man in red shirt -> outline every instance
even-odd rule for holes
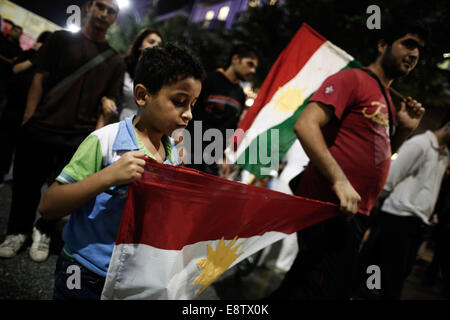
[[[336,203],[341,211],[339,216],[298,232],[300,251],[292,268],[285,278],[280,288],[271,296],[272,298],[299,299],[321,298],[330,299],[350,299],[356,271],[359,245],[367,223],[367,218],[386,181],[389,170],[391,155],[414,130],[418,126],[425,110],[419,102],[409,97],[402,103],[399,111],[395,110],[390,97],[389,88],[394,79],[407,75],[417,64],[421,50],[424,46],[427,32],[423,27],[411,23],[397,22],[389,28],[378,44],[378,58],[365,69],[347,69],[329,77],[311,99],[299,118],[294,129],[305,151],[311,160],[298,185],[295,194],[309,198]]]

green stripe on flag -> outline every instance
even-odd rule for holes
[[[278,166],[282,159],[292,146],[297,138],[293,129],[298,118],[310,100],[314,93],[307,98],[299,108],[295,111],[293,115],[278,125],[271,128],[261,134],[251,142],[245,151],[238,158],[237,163],[241,168],[250,172],[259,178],[265,178],[270,176],[270,170],[277,170]],[[358,61],[352,60],[342,69],[340,71],[353,68],[361,68],[362,66]],[[279,142],[274,145],[272,143],[272,137],[276,138],[276,132],[272,132],[272,130],[278,130],[278,136]],[[274,158],[272,161],[272,151],[274,154]]]

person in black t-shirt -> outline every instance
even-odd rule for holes
[[[106,40],[107,31],[117,18],[119,9],[116,0],[97,0],[88,2],[86,21],[81,32],[75,34],[65,31],[55,31],[39,51],[35,60],[36,70],[29,92],[15,155],[13,172],[12,199],[6,239],[0,246],[0,257],[9,258],[15,256],[29,235],[32,234],[33,243],[29,252],[32,259],[39,262],[47,260],[50,244],[50,236],[54,232],[57,221],[47,221],[40,218],[33,227],[36,211],[40,201],[42,185],[53,180],[56,176],[69,161],[80,144],[88,134],[103,124],[107,124],[107,116],[113,114],[116,101],[121,93],[124,68],[123,59],[111,48]],[[100,63],[74,78],[66,86],[58,86],[88,63],[106,52],[113,53]]]
[[[8,36],[0,38],[0,116],[6,106],[7,102],[7,96],[6,98],[7,88],[8,84],[12,75],[12,67],[16,60],[22,55],[23,51],[19,43],[20,38],[22,34],[22,27],[18,26],[13,26]]]
[[[209,129],[217,129],[221,132],[223,152],[227,148],[226,129],[236,129],[245,106],[246,96],[238,81],[248,81],[255,72],[258,65],[258,60],[256,52],[253,48],[247,45],[241,44],[232,48],[228,63],[228,67],[225,69],[220,68],[208,74],[203,84],[203,88],[199,99],[193,111],[193,121],[190,122],[187,128],[189,132],[191,139],[190,154],[188,156],[191,162],[187,166],[210,174],[219,175],[221,165],[216,162],[208,165],[208,155],[203,154],[209,142],[196,141],[195,131],[197,133],[201,125],[201,137]],[[217,158],[217,154],[210,155]],[[201,143],[201,148],[197,145]]]
[[[35,68],[33,64],[33,59],[41,46],[42,46],[52,33],[48,31],[44,31],[38,38],[34,46],[30,49],[24,52],[16,61],[12,69],[13,74],[6,86],[7,92],[8,102],[4,111],[0,118],[0,140],[3,141],[2,156],[0,159],[0,183],[2,183],[5,175],[10,168],[17,137],[25,108],[28,91],[34,75]]]

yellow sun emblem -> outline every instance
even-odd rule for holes
[[[233,248],[232,247],[237,241],[238,237],[236,236],[226,247],[225,242],[223,237],[222,237],[215,251],[211,247],[209,244],[207,247],[207,258],[199,259],[197,262],[198,267],[203,270],[202,271],[198,278],[192,283],[195,285],[202,285],[202,287],[198,293],[197,296],[201,294],[204,290],[222,275],[229,267],[242,253],[236,254],[236,252],[242,244],[242,243]]]
[[[277,93],[275,101],[275,108],[279,111],[284,113],[288,113],[297,110],[303,103],[305,99],[304,94],[305,90],[292,87],[287,87],[285,88],[281,88]]]

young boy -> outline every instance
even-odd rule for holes
[[[127,184],[141,178],[144,168],[146,155],[161,163],[176,165],[177,153],[169,138],[174,130],[185,128],[192,117],[192,108],[200,93],[204,72],[199,63],[184,50],[170,44],[165,46],[145,50],[136,70],[134,92],[136,103],[142,109],[139,117],[131,117],[93,132],[80,146],[69,163],[60,174],[45,195],[39,210],[45,219],[55,219],[70,214],[70,219],[63,232],[64,247],[58,260],[55,273],[54,299],[100,299],[127,195]],[[76,281],[69,281],[75,270],[81,270],[81,284],[77,286]]]

